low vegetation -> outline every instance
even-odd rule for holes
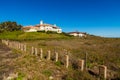
[[[11,31],[9,32],[16,31],[20,31],[22,27],[23,26],[18,24],[15,22],[7,21],[5,22],[1,22],[0,25],[0,33],[7,31]]]
[[[49,80],[49,77],[58,77],[59,74],[59,78],[60,76],[62,80],[95,80],[99,77],[90,73],[87,70],[82,72],[78,69],[76,67],[76,60],[79,59],[83,59],[87,58],[87,69],[92,70],[95,72],[97,72],[94,68],[98,65],[106,65],[108,68],[108,79],[120,80],[120,38],[108,38],[98,37],[89,35],[88,34],[86,38],[72,37],[64,33],[62,34],[50,33],[36,32],[26,33],[21,31],[17,31],[15,32],[5,32],[1,34],[0,35],[0,39],[6,39],[17,40],[27,44],[29,48],[30,47],[33,46],[39,48],[43,48],[44,54],[44,56],[47,52],[47,50],[51,50],[54,56],[54,51],[57,51],[59,54],[59,56],[62,56],[65,54],[64,48],[65,49],[70,53],[68,53],[70,56],[70,61],[73,66],[69,65],[71,66],[67,69],[63,65],[64,62],[63,57],[59,57],[60,60],[61,58],[61,61],[55,62],[43,60],[41,61],[39,58],[32,55],[29,54],[31,53],[25,53],[27,54],[22,53],[22,56],[21,56],[15,60],[15,62],[14,66],[16,66],[16,71],[22,71],[23,74],[26,74],[27,77],[33,80]],[[87,57],[85,56],[87,53]]]

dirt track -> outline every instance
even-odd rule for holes
[[[6,76],[10,73],[14,72],[14,65],[12,65],[15,57],[17,57],[17,55],[12,53],[11,49],[6,46],[5,45],[1,43],[1,40],[0,43],[0,80],[2,80],[4,75],[5,76]]]

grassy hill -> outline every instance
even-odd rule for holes
[[[64,49],[68,50],[71,57],[71,62],[75,63],[76,59],[85,59],[85,53],[87,53],[87,68],[90,69],[94,70],[97,64],[98,65],[105,65],[108,67],[109,79],[119,80],[120,78],[120,39],[118,38],[104,38],[100,37],[92,36],[89,35],[85,38],[72,37],[64,34],[46,33],[40,32],[33,33],[15,32],[8,32],[1,34],[0,35],[0,39],[4,39],[19,40],[23,43],[26,43],[29,47],[32,46],[36,47],[37,48],[43,48],[44,51],[44,55],[47,51],[47,50],[51,50],[53,53],[55,49],[59,54],[60,55],[64,55]],[[39,80],[40,78],[44,80],[47,80],[51,75],[53,76],[57,76],[57,74],[61,75],[58,77],[62,77],[63,80],[95,80],[98,78],[94,76],[87,71],[82,72],[78,70],[73,67],[69,67],[69,69],[64,68],[59,62],[57,63],[50,61],[46,61],[44,60],[42,61],[37,57],[29,55],[31,53],[25,54],[21,53],[23,54],[15,60],[14,64],[16,67],[16,71],[22,72],[22,73],[27,75],[28,77],[31,76],[32,76],[32,80]],[[17,53],[16,51],[15,53]],[[59,73],[56,73],[57,72]]]
[[[52,32],[45,32],[47,33],[43,32],[28,32],[28,33],[20,31],[15,31],[13,32],[6,32],[0,33],[0,39],[4,39],[17,40],[21,41],[26,40],[40,40],[44,39],[42,40],[49,39],[66,39],[71,37],[68,35],[63,33],[59,34]]]

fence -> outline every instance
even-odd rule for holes
[[[52,52],[49,50],[48,49],[47,54],[43,53],[43,49],[41,48],[36,48],[32,46],[32,47],[28,46],[25,44],[21,43],[17,41],[3,40],[2,39],[2,43],[6,45],[10,48],[17,49],[15,50],[20,50],[22,52],[26,53],[30,53],[32,55],[39,56],[42,61],[42,59],[51,60],[55,60],[53,61],[57,62],[61,60],[61,62],[63,62],[63,63],[67,69],[68,68],[69,68],[71,62],[72,66],[76,67],[81,71],[84,71],[84,66],[86,65],[85,62],[87,61],[80,59],[76,60],[76,62],[77,66],[76,65],[72,63],[72,59],[73,60],[68,53],[68,51],[64,50],[65,54],[61,56],[60,56],[58,52],[55,51],[53,55],[52,56]],[[99,68],[99,76],[105,79],[107,78],[107,67],[103,65],[100,65]],[[62,60],[60,58],[60,57],[63,58]],[[29,49],[27,48],[29,47]]]

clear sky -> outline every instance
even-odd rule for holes
[[[56,24],[62,28],[64,32],[78,31],[83,32],[87,32],[87,33],[101,36],[112,37],[120,37],[120,0],[0,0],[0,22],[9,21],[15,21],[20,24],[24,26],[28,25],[32,25],[39,24],[39,21],[42,20],[46,23],[55,24]]]

